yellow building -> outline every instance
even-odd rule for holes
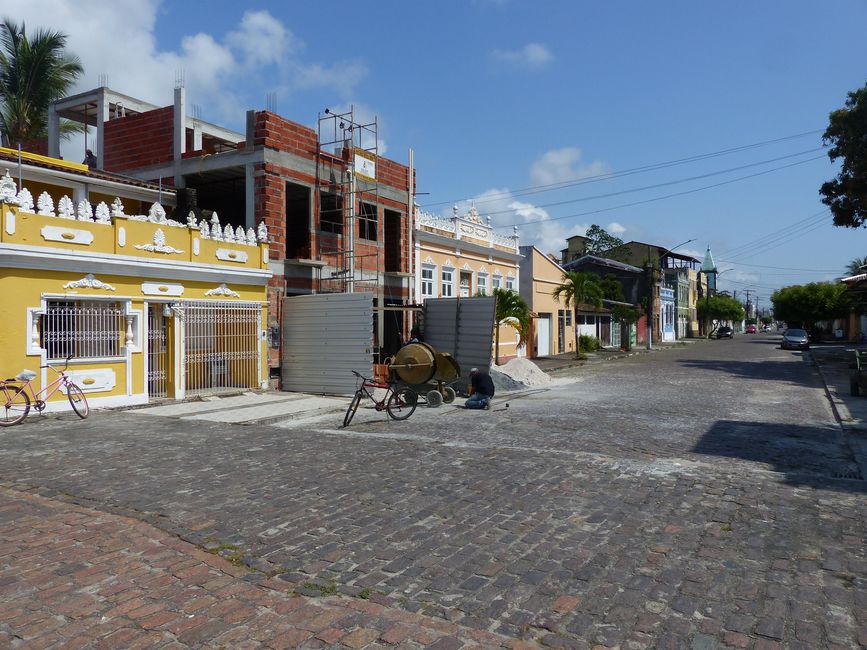
[[[0,179],[0,289],[4,327],[0,329],[0,371],[7,378],[26,368],[37,372],[36,391],[47,385],[57,376],[43,365],[65,366],[68,356],[70,377],[83,389],[93,407],[139,404],[155,398],[178,398],[232,389],[264,388],[267,382],[266,345],[266,286],[269,279],[267,233],[262,225],[258,232],[220,225],[217,214],[197,223],[192,212],[183,223],[168,218],[160,202],[174,204],[174,194],[156,186],[90,170],[81,165],[24,153],[19,165],[16,152],[0,149],[0,171],[5,161],[15,174],[14,180],[6,169]],[[69,408],[67,397],[59,392],[47,401],[48,411]]]
[[[521,275],[519,292],[529,306],[534,315],[530,346],[529,357],[534,358],[575,351],[575,332],[572,320],[574,315],[570,306],[554,299],[553,293],[557,286],[563,283],[564,269],[552,259],[533,246],[519,247],[523,257],[520,264]]]
[[[455,206],[453,217],[448,219],[415,210],[415,293],[420,303],[429,298],[450,298],[492,294],[496,288],[518,291],[520,254],[518,248],[519,241],[516,227],[513,235],[507,236],[494,232],[489,219],[483,220],[474,206],[463,216],[459,216]],[[525,354],[514,328],[504,325],[500,327],[500,362]]]

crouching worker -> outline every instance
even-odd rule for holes
[[[470,372],[470,383],[469,390],[470,398],[465,402],[465,407],[469,409],[490,409],[490,403],[495,391],[493,382],[489,374],[484,372],[480,372],[478,368],[472,368]]]

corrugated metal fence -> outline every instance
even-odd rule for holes
[[[281,375],[282,390],[329,394],[352,394],[356,388],[356,379],[351,371],[355,370],[368,377],[372,376],[373,352],[373,293],[331,293],[327,294],[292,296],[284,299],[283,312],[283,353]]]

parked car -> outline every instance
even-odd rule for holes
[[[746,328],[745,333],[749,334],[753,334],[757,333],[757,329],[755,325],[748,325]]]
[[[781,345],[781,349],[801,349],[805,350],[809,349],[809,338],[806,331],[802,329],[787,329],[783,334]]]
[[[717,329],[716,338],[719,339],[726,338],[733,339],[733,334],[734,332],[732,328],[727,326],[722,326]]]

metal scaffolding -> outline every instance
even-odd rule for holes
[[[372,122],[362,123],[356,119],[354,106],[346,112],[337,113],[327,109],[318,115],[318,148],[316,162],[316,198],[319,202],[319,227],[317,235],[318,259],[326,264],[319,269],[319,292],[372,292],[381,302],[382,298],[380,262],[382,258],[384,234],[379,224],[385,222],[380,218],[379,189],[376,166],[378,159],[378,126],[375,116]],[[359,239],[364,240],[363,251],[359,247]]]

